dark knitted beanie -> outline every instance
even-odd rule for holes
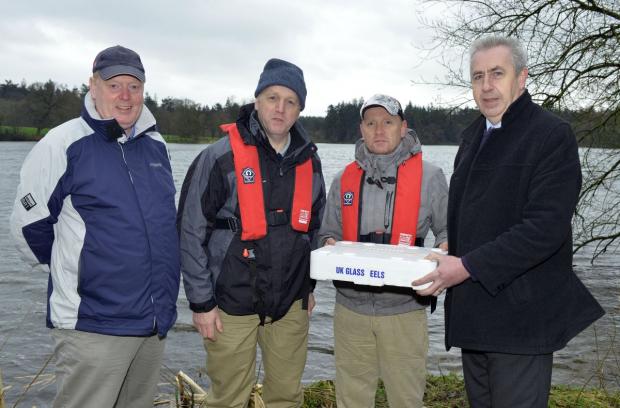
[[[294,91],[297,95],[301,106],[302,111],[305,107],[305,101],[307,93],[304,79],[303,72],[299,67],[289,62],[280,59],[272,58],[265,65],[260,77],[254,96],[258,96],[263,90],[270,86],[279,85],[284,86]]]

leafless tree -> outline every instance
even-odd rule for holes
[[[434,81],[448,86],[469,87],[468,47],[474,39],[484,35],[500,34],[518,37],[528,50],[529,83],[528,88],[534,99],[546,107],[569,114],[581,146],[588,147],[582,153],[584,183],[574,221],[575,249],[591,251],[593,260],[604,252],[619,250],[620,244],[620,53],[620,0],[427,0],[422,3],[421,16],[433,34],[433,39],[426,47],[430,57],[440,61],[447,69],[447,77]],[[615,149],[596,149],[597,146],[614,147]]]

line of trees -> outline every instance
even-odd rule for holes
[[[41,136],[46,129],[56,126],[78,115],[81,108],[81,102],[88,90],[87,85],[71,88],[58,84],[51,80],[44,83],[19,84],[6,80],[0,86],[0,140],[16,139],[19,135],[17,127],[31,127],[36,129],[36,135]],[[154,113],[162,134],[175,135],[189,142],[203,142],[208,139],[217,138],[222,135],[219,129],[220,124],[235,121],[241,105],[229,97],[223,105],[219,103],[212,106],[202,105],[189,99],[165,98],[160,101],[146,93],[145,104]],[[461,130],[466,126],[480,113],[474,108],[449,108],[432,106],[422,107],[413,105],[410,101],[404,108],[404,114],[410,126],[415,128],[424,144],[458,144]],[[359,111],[364,99],[355,99],[349,102],[343,102],[327,107],[326,117],[302,116],[301,121],[313,140],[319,142],[344,143],[352,143],[360,137],[359,128]],[[592,116],[598,114],[594,111],[584,112],[563,111],[562,115],[572,122],[580,115]]]
[[[452,109],[432,106],[425,107],[415,106],[410,102],[404,108],[404,114],[409,126],[417,130],[423,144],[458,144],[461,130],[469,124],[480,113],[476,110],[469,108]],[[326,116],[320,120],[319,134],[315,136],[315,140],[337,143],[351,143],[361,137],[359,126],[360,118],[359,113],[364,100],[359,98],[349,102],[342,102],[328,107]],[[305,127],[312,133],[315,129],[309,124],[304,123]]]
[[[41,136],[45,130],[56,126],[79,115],[82,105],[82,101],[89,89],[85,84],[70,89],[64,85],[58,84],[51,80],[44,83],[36,82],[28,85],[25,81],[19,84],[6,80],[0,86],[0,126],[3,126],[0,133],[4,133],[5,139],[15,136],[18,131],[10,128],[25,127],[32,127],[36,129],[36,135]],[[218,103],[211,107],[203,106],[188,99],[166,98],[160,102],[146,93],[144,102],[157,118],[161,133],[183,136],[191,140],[199,141],[211,137],[219,136],[218,125],[224,123],[232,121],[236,118],[240,105],[229,99],[224,105]]]
[[[44,130],[58,125],[78,114],[81,108],[81,102],[89,88],[85,85],[70,89],[51,80],[44,83],[19,84],[6,80],[0,86],[0,125],[12,127],[34,127],[38,136]],[[221,136],[218,125],[235,120],[241,105],[229,97],[223,105],[218,103],[210,107],[188,99],[166,98],[159,101],[146,93],[145,104],[155,115],[162,133],[181,136],[187,139],[198,141]],[[404,113],[410,125],[414,126],[426,144],[457,144],[459,131],[478,113],[474,110],[468,109],[450,110],[445,108],[425,107],[417,107],[409,103],[406,107]],[[302,116],[302,122],[313,140],[322,142],[351,143],[359,138],[359,110],[364,100],[356,99],[350,102],[343,102],[328,106],[326,117]],[[11,131],[5,128],[5,132]]]
[[[56,84],[51,80],[44,83],[35,83],[28,85],[24,82],[16,84],[9,80],[0,85],[0,125],[19,127],[36,127],[36,132],[39,136],[43,129],[55,126],[75,116],[80,112],[81,104],[81,98],[87,91],[85,84],[80,88],[69,89],[65,86]]]

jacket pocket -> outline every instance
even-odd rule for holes
[[[522,275],[516,279],[508,286],[507,290],[510,303],[516,305],[523,305],[528,303],[533,300],[533,289],[530,282],[528,274]]]

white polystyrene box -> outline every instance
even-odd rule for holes
[[[380,244],[339,241],[334,245],[328,245],[311,252],[311,278],[319,280],[337,280],[354,282],[356,284],[378,286],[388,285],[406,287],[412,287],[410,282],[427,274],[436,268],[436,262],[424,258],[431,252],[443,253],[440,249]],[[414,287],[414,289],[423,289],[428,287],[431,283]]]

